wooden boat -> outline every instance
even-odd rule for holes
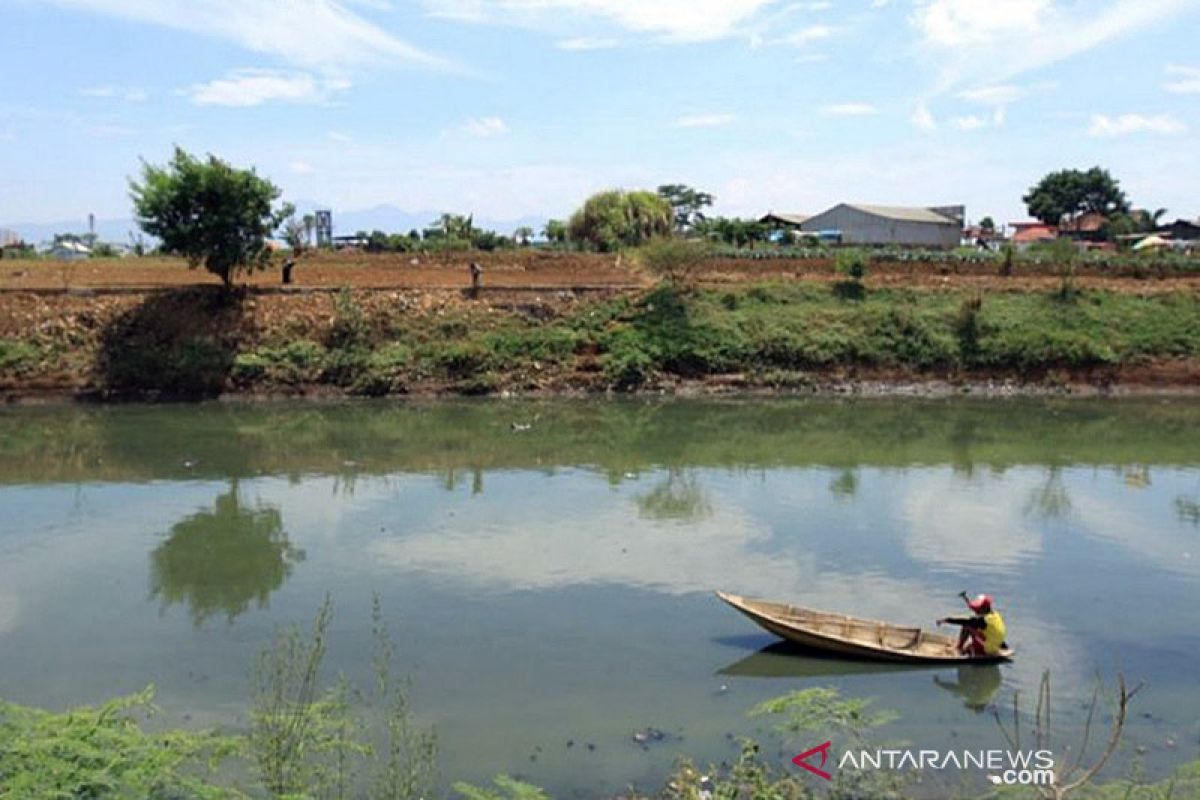
[[[959,654],[956,647],[957,637],[928,632],[916,627],[902,626],[880,621],[747,598],[723,592],[716,592],[719,598],[751,619],[764,629],[791,642],[810,649],[840,656],[903,663],[941,664],[972,663],[993,663],[1010,660],[1014,651],[1008,647],[995,656],[976,657]]]

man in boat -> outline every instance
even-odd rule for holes
[[[1006,645],[1006,627],[1002,616],[995,610],[992,598],[988,595],[982,594],[972,599],[962,592],[961,596],[974,614],[969,617],[948,617],[937,620],[937,625],[948,624],[958,625],[961,629],[957,645],[958,652],[975,657],[996,656]]]

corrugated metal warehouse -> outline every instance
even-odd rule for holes
[[[965,210],[963,206],[931,207],[927,208],[848,204],[843,203],[805,220],[800,227],[802,231],[814,233],[840,231],[842,243],[862,245],[896,245],[941,248],[954,248],[960,244]]]

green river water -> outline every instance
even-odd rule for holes
[[[566,798],[658,785],[679,755],[718,762],[736,753],[732,737],[753,733],[773,742],[747,708],[798,687],[833,686],[901,715],[884,733],[920,747],[1003,747],[1003,738],[985,704],[1033,696],[1044,669],[1052,673],[1055,723],[1065,743],[1081,725],[1095,675],[1143,680],[1115,775],[1137,754],[1152,776],[1200,754],[1200,403],[1181,400],[750,400],[381,402],[12,407],[0,410],[0,697],[56,709],[157,685],[163,725],[246,727],[250,663],[280,625],[309,622],[327,592],[336,608],[327,669],[369,682],[372,596],[381,599],[420,720],[437,726],[443,778],[481,780],[499,771],[520,775]],[[958,590],[992,592],[1008,621],[1016,662],[993,669],[890,669],[776,652],[771,638],[711,596],[719,589],[926,626],[959,608]],[[669,735],[642,748],[631,734],[649,726]],[[785,767],[791,750],[770,753]]]

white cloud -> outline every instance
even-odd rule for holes
[[[1007,105],[1020,99],[1024,94],[1023,90],[1013,85],[990,85],[964,90],[958,93],[958,97],[967,101],[984,105]]]
[[[507,124],[499,117],[491,116],[471,119],[464,123],[461,130],[471,136],[478,138],[494,138],[506,135],[508,131]]]
[[[41,0],[54,4],[194,33],[229,41],[251,51],[279,57],[291,63],[317,69],[343,69],[366,64],[415,65],[431,68],[450,69],[448,62],[402,40],[353,11],[337,0],[149,0]]]
[[[777,40],[780,43],[800,47],[804,47],[813,42],[826,39],[833,35],[835,29],[826,25],[814,25],[796,31]]]
[[[978,81],[999,82],[1016,75],[1055,63],[1195,8],[1193,0],[1102,0],[1092,3],[1070,3],[1059,0],[1008,0],[998,13],[992,0],[920,0],[909,21],[918,34],[917,51],[939,69],[938,91],[944,91]]]
[[[682,128],[708,128],[726,126],[732,124],[736,119],[736,115],[725,113],[712,113],[706,114],[685,115],[678,118],[673,122],[673,127]]]
[[[570,51],[589,51],[615,48],[621,43],[618,39],[610,37],[576,37],[558,41],[555,45],[558,49]]]
[[[653,35],[670,40],[691,42],[712,40],[730,36],[759,11],[773,5],[776,0],[611,0],[422,0],[433,15],[471,22],[492,22],[555,30],[577,30],[600,19],[632,32]]]
[[[1165,69],[1166,74],[1174,78],[1163,86],[1165,90],[1172,93],[1195,94],[1200,92],[1200,67],[1177,65],[1168,65]]]
[[[1007,118],[1005,108],[1001,106],[994,110],[990,118],[974,114],[958,117],[953,120],[954,126],[960,130],[970,131],[993,127],[1001,127]]]
[[[877,114],[878,110],[875,106],[865,103],[852,102],[848,103],[835,104],[823,106],[821,110],[825,114],[833,116],[864,116]]]
[[[228,76],[205,83],[192,85],[186,92],[197,105],[240,107],[251,107],[270,102],[317,104],[327,102],[334,92],[349,88],[350,84],[343,79],[322,79],[305,72],[258,69],[245,69],[232,72]]]
[[[78,92],[85,97],[98,98],[111,98],[118,97],[127,101],[137,103],[144,102],[149,94],[143,89],[135,87],[123,87],[111,85],[99,85],[81,88]]]
[[[929,44],[950,47],[959,47],[993,43],[996,39],[1018,34],[1026,34],[1037,31],[1052,8],[1051,0],[1006,0],[1002,13],[998,13],[992,0],[929,0],[918,5],[911,20]]]
[[[289,163],[288,167],[291,172],[299,175],[310,174],[314,171],[314,167],[307,162],[301,160],[297,160]]]
[[[327,138],[332,141],[340,143],[347,143],[353,140],[350,135],[340,131],[332,130],[327,133]]]
[[[931,131],[937,129],[937,123],[926,103],[922,101],[916,104],[910,118],[913,124],[918,128],[922,130]]]
[[[1087,135],[1094,137],[1115,137],[1141,133],[1150,133],[1167,135],[1181,133],[1187,129],[1182,123],[1169,114],[1162,114],[1151,116],[1133,113],[1114,116],[1099,114],[1092,115]]]

